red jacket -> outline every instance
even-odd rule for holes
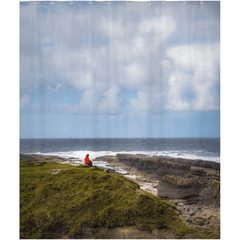
[[[85,157],[85,164],[89,163],[90,159],[87,157]]]

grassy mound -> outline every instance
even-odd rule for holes
[[[202,231],[186,227],[179,218],[174,204],[163,201],[159,198],[139,189],[138,184],[120,175],[115,175],[109,174],[97,167],[88,168],[81,166],[78,167],[69,165],[52,163],[40,164],[35,165],[34,161],[20,162],[20,238],[61,238],[63,233],[68,233],[71,238],[79,237],[87,229],[129,227],[133,229],[151,231],[156,230],[163,231],[170,230],[174,232],[176,238],[182,238],[189,236],[192,238],[219,238],[219,235],[211,231]],[[56,169],[66,169],[56,174],[49,174],[50,171]]]

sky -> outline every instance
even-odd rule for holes
[[[112,2],[108,4],[104,2],[75,2],[71,3],[67,2],[35,2],[20,2],[20,138],[143,138],[210,137],[220,137],[220,2],[187,2],[183,4],[179,2],[152,2],[148,6],[147,2]]]

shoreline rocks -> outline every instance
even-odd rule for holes
[[[115,158],[103,157],[97,158],[95,160],[108,162],[110,166],[120,166],[131,174],[136,175],[136,178],[131,180],[135,181],[138,179],[149,179],[147,180],[153,184],[147,188],[143,189],[159,197],[164,200],[172,202],[175,204],[184,223],[188,226],[200,229],[201,230],[211,230],[220,234],[220,163],[201,160],[195,160],[167,157],[169,156],[159,156],[149,157],[142,155],[118,154]],[[153,190],[155,180],[155,193]],[[140,186],[141,186],[141,182],[137,182]],[[158,183],[156,186],[156,180]]]
[[[35,160],[37,162],[47,162],[58,163],[62,163],[69,162],[69,159],[67,159],[56,156],[43,155],[37,154],[20,154],[20,161],[33,161]]]
[[[149,175],[158,180],[159,180],[158,189],[158,196],[162,198],[171,199],[182,199],[187,200],[188,204],[197,204],[218,208],[220,203],[220,163],[200,160],[193,160],[160,156],[148,157],[136,155],[122,154],[118,154],[117,157],[118,161]]]

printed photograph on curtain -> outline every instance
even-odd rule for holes
[[[155,1],[151,2],[113,1],[97,2],[93,1],[22,1],[19,6],[20,12],[20,54],[20,221],[20,238],[150,238],[155,239],[198,238],[220,238],[220,1]]]

